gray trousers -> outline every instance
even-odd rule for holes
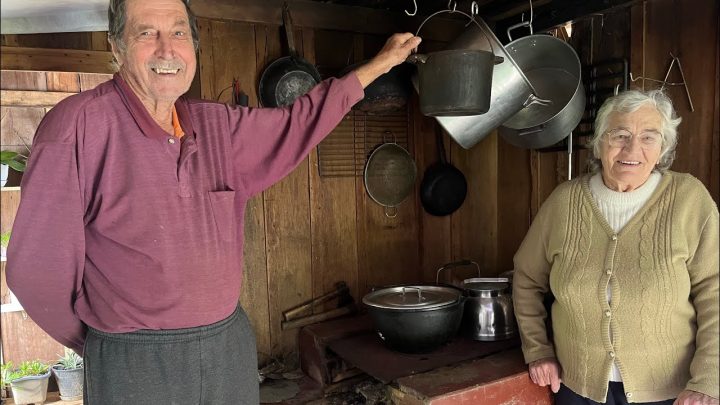
[[[128,333],[108,333],[89,328],[84,349],[85,378],[84,405],[196,405],[254,405],[259,403],[259,389],[256,346],[253,330],[244,311],[239,307],[230,317],[211,325],[193,328],[169,330],[144,330]]]

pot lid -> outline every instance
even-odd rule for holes
[[[506,290],[510,288],[509,278],[471,278],[463,281],[463,288],[473,291],[478,292],[498,292]]]
[[[370,293],[363,297],[363,303],[373,307],[395,310],[422,310],[439,308],[454,304],[458,301],[463,292],[457,288],[433,285],[409,285],[407,286],[397,286],[380,289]]]

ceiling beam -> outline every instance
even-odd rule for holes
[[[551,2],[534,8],[533,28],[537,32],[546,31],[550,29],[564,24],[569,21],[576,20],[583,17],[606,12],[621,7],[627,7],[643,0],[552,0]],[[511,17],[498,20],[498,27],[507,27],[518,22],[517,16],[514,18]],[[533,2],[534,5],[540,2]]]
[[[415,32],[425,17],[421,16],[410,17],[406,14],[362,7],[344,6],[307,0],[290,0],[289,4],[293,25],[306,28],[334,30],[387,36],[396,32]],[[194,13],[199,17],[222,20],[229,20],[272,25],[282,25],[281,12],[284,0],[245,0],[241,3],[234,0],[193,0],[190,4]],[[423,28],[420,36],[427,39],[446,42],[453,40],[463,31],[466,20],[455,17],[450,18],[440,15],[429,21]]]

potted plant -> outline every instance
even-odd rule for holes
[[[28,155],[19,153],[14,151],[2,150],[0,153],[0,187],[5,186],[9,176],[9,168],[21,173],[25,171]],[[29,155],[29,149],[26,144],[26,148]]]
[[[9,372],[12,367],[12,363],[10,361],[9,363],[0,365],[0,404],[4,404],[7,397],[6,389],[7,379]]]
[[[41,404],[45,402],[47,394],[47,388],[50,375],[49,366],[37,360],[22,362],[17,369],[12,369],[12,365],[8,364],[8,371],[4,378],[4,383],[9,383],[11,388],[13,398],[15,405],[22,405],[39,403]]]
[[[1,234],[0,235],[0,256],[4,259],[7,255],[7,249],[9,242],[11,234],[11,231],[8,231]]]
[[[61,356],[56,364],[52,366],[52,371],[56,378],[58,384],[61,400],[77,400],[82,399],[83,393],[84,370],[82,357],[72,350],[66,349],[64,356]]]

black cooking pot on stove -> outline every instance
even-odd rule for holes
[[[462,320],[465,301],[462,290],[451,286],[427,285],[408,285],[382,288],[365,295],[362,301],[367,307],[378,335],[390,349],[405,353],[427,353],[439,348],[450,341],[457,333]]]

